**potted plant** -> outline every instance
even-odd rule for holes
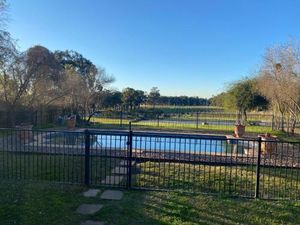
[[[71,129],[75,129],[76,123],[76,115],[69,115],[66,120],[67,126],[67,128],[71,130]]]
[[[245,125],[244,125],[240,123],[242,122],[238,121],[235,126],[234,130],[235,136],[239,138],[242,137],[245,133]]]
[[[261,149],[262,153],[266,154],[270,154],[273,150],[274,149],[276,148],[276,141],[278,141],[277,136],[274,136],[269,133],[265,133],[267,134],[262,134],[257,136],[260,137],[262,141],[261,145]]]

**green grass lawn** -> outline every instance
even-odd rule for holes
[[[56,182],[78,184],[84,183],[85,160],[84,156],[72,155],[45,154],[9,152],[2,150],[0,145],[0,179],[18,179],[42,181]],[[90,161],[90,177],[93,184],[100,184],[102,179],[109,175],[111,170],[117,166],[120,160],[121,159],[109,158],[92,157]]]
[[[237,115],[233,113],[228,114],[224,113],[211,113],[201,112],[203,113],[199,113],[198,117],[199,121],[204,121],[202,120],[209,121],[228,121],[228,122],[237,120]],[[261,120],[264,121],[272,122],[272,115],[262,114],[249,114],[247,120],[248,122],[261,121]],[[197,114],[195,113],[193,114],[187,114],[177,115],[173,115],[166,119],[181,120],[197,120]]]
[[[210,193],[220,194],[232,196],[236,196],[255,197],[256,176],[256,165],[238,166],[212,166],[200,164],[176,163],[148,162],[139,164],[139,172],[136,176],[136,179],[134,185],[137,187],[143,187],[157,189],[181,190],[182,191]],[[299,169],[275,168],[267,168],[261,167],[260,176],[260,198],[269,199],[300,199],[300,180],[299,182],[300,173]]]
[[[124,191],[124,198],[120,201],[112,201],[102,200],[98,197],[94,198],[86,198],[82,196],[82,192],[87,188],[83,186],[63,185],[49,185],[49,183],[41,183],[1,180],[0,185],[0,217],[1,225],[74,225],[89,219],[105,221],[107,225],[177,225],[218,224],[231,225],[235,224],[264,225],[275,225],[280,224],[291,225],[295,225],[299,224],[300,218],[300,202],[254,200],[197,194],[186,194],[175,192],[162,192],[128,191]],[[99,203],[104,205],[101,211],[92,216],[83,216],[75,213],[76,208],[83,203]]]
[[[132,122],[133,129],[154,130],[165,131],[188,132],[210,133],[225,134],[232,134],[234,129],[232,126],[220,125],[205,125],[199,124],[197,130],[195,124],[182,124],[160,121],[159,124],[156,122],[139,121],[137,122]],[[278,131],[272,131],[270,127],[247,125],[246,128],[246,135],[251,136],[257,137],[257,134],[271,133],[272,134],[278,136],[279,139],[283,141],[293,141],[300,142],[300,138],[299,133],[293,136],[289,136],[286,132]],[[120,127],[120,119],[97,118],[93,118],[94,125],[96,128],[109,129],[120,129],[118,128],[128,129],[129,120],[122,120],[122,127]]]
[[[106,221],[108,225],[121,225],[125,224],[138,225],[172,224],[176,225],[217,224],[229,225],[234,224],[299,224],[300,218],[300,202],[290,201],[271,201],[247,199],[228,197],[233,195],[253,197],[255,186],[255,164],[244,167],[236,166],[212,166],[197,164],[178,163],[146,162],[139,163],[133,178],[133,187],[162,188],[173,190],[168,192],[146,191],[126,190],[123,201],[105,201],[98,198],[92,199],[83,198],[82,192],[87,188],[79,184],[83,183],[84,157],[76,155],[59,155],[24,153],[1,152],[4,148],[0,146],[0,225],[16,224],[25,225],[45,224],[56,225],[80,224],[80,222],[89,219]],[[260,193],[263,198],[283,198],[300,199],[300,170],[283,168],[279,169],[261,168]],[[94,186],[100,185],[100,181],[118,164],[119,160],[99,158],[94,157],[91,162],[91,175]],[[75,210],[81,203],[100,203],[104,205],[103,209],[98,213],[90,217],[76,214]],[[56,182],[67,182],[80,183],[77,185],[57,184]],[[200,194],[199,192],[214,193],[218,196]],[[183,190],[193,191],[189,193],[177,192]],[[27,180],[26,182],[15,180],[16,178]]]
[[[221,132],[232,133],[234,129],[234,126],[220,125],[205,125],[199,124],[197,129],[195,124],[166,122],[162,120],[158,122],[154,121],[144,121],[132,122],[133,128],[138,129],[147,129],[166,130],[183,131],[187,131],[210,132],[210,131],[214,132],[216,131]],[[91,122],[94,122],[96,127],[103,128],[120,128],[120,119],[98,118],[93,118]],[[261,133],[272,132],[271,129],[272,128],[260,126],[246,126],[246,133]],[[123,120],[122,123],[123,128],[128,128],[129,120]]]

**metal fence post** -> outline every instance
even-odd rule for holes
[[[272,123],[271,127],[273,127],[270,129],[274,130],[274,113],[272,116]]]
[[[259,137],[258,142],[258,153],[257,157],[256,174],[256,181],[255,194],[255,198],[259,198],[259,193],[260,189],[259,191],[260,185],[260,171],[261,155],[261,149],[262,141],[261,137]]]
[[[85,174],[84,181],[85,185],[89,185],[90,183],[90,134],[88,129],[86,129],[85,132]]]
[[[200,128],[199,127],[199,112],[197,112],[196,115],[196,129]]]
[[[121,109],[120,114],[120,127],[122,127],[123,121],[123,111]]]
[[[127,144],[129,152],[128,159],[128,168],[127,183],[127,187],[129,190],[132,186],[132,182],[131,184],[132,178],[132,144],[133,134],[132,129],[131,122],[129,122],[129,128],[128,139]]]

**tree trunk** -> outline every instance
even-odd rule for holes
[[[284,116],[282,111],[281,114],[281,129],[284,133]]]
[[[244,122],[247,123],[247,113],[245,109],[243,112],[244,118]]]

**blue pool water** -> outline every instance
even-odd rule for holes
[[[140,150],[156,152],[162,152],[166,151],[171,152],[194,153],[205,153],[209,154],[220,153],[229,153],[234,151],[239,153],[243,153],[244,149],[243,145],[232,147],[235,145],[228,144],[226,140],[199,139],[176,138],[162,137],[145,137],[133,136],[133,150]],[[127,149],[127,137],[121,136],[104,135],[96,136],[96,140],[93,145],[97,148],[110,148]]]
[[[245,142],[240,141],[238,145],[228,144],[226,139],[224,140],[219,140],[211,139],[207,139],[207,136],[203,136],[203,140],[199,135],[197,139],[193,138],[175,137],[157,137],[137,136],[133,136],[133,150],[138,150],[156,152],[166,152],[199,153],[213,154],[216,153],[239,153],[243,154]],[[118,149],[125,150],[128,148],[127,143],[127,136],[121,135],[103,135],[98,134],[96,135],[91,135],[91,141],[92,147],[100,150],[103,149]],[[69,145],[84,146],[84,137],[83,133],[65,133],[57,132],[46,137],[46,143]],[[250,142],[245,143],[247,144]]]

